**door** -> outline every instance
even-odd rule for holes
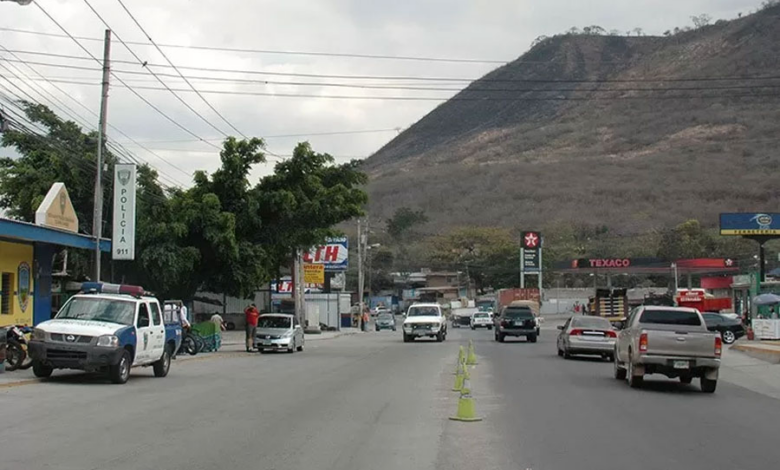
[[[137,335],[136,344],[136,352],[134,361],[134,365],[139,365],[148,364],[151,360],[153,352],[153,339],[154,327],[151,322],[150,312],[146,302],[142,301],[138,303],[138,312],[136,322],[136,331]]]
[[[148,304],[151,315],[153,332],[152,337],[152,341],[149,342],[152,346],[151,355],[151,360],[154,361],[162,357],[163,351],[165,347],[166,338],[165,335],[165,327],[159,305],[157,302],[149,302]]]

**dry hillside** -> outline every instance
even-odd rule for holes
[[[514,62],[493,71],[441,105],[366,160],[363,167],[370,175],[371,217],[386,218],[399,206],[425,209],[435,229],[467,224],[541,228],[558,221],[605,225],[618,232],[633,233],[697,218],[707,225],[716,225],[718,212],[738,210],[777,210],[780,206],[780,53],[780,7],[771,7],[751,16],[668,37],[560,36],[545,40]]]

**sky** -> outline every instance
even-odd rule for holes
[[[278,156],[252,170],[253,181],[273,170],[273,163],[290,154],[298,141],[308,140],[316,151],[330,153],[340,162],[367,157],[468,83],[434,80],[441,77],[475,79],[526,52],[534,38],[588,25],[627,31],[640,26],[648,36],[691,23],[690,16],[707,13],[714,19],[730,19],[758,8],[760,0],[395,0],[391,2],[374,0],[124,0],[124,5],[157,45],[199,46],[284,52],[288,51],[414,57],[406,60],[212,50],[161,46],[161,50],[205,99],[201,99],[179,75],[158,52],[118,0],[87,0],[114,32],[111,52],[114,73],[108,106],[109,138],[158,170],[165,185],[189,187],[193,169],[212,171],[219,167],[218,145],[225,134],[265,138],[268,151]],[[70,38],[13,32],[7,28],[60,35],[65,33],[35,4],[21,6],[0,0],[0,77],[0,94],[25,92],[44,104],[54,103],[76,116],[86,129],[96,129],[100,98],[101,66]],[[106,27],[84,0],[37,0],[38,4],[73,36],[102,39]],[[102,41],[79,40],[96,59],[102,57]],[[168,117],[170,121],[120,84],[120,78]],[[190,110],[152,75],[151,70],[200,116]],[[281,75],[281,74],[340,75],[336,78]],[[354,88],[356,84],[407,89]],[[422,98],[426,100],[376,99],[380,97]],[[466,62],[449,62],[430,59],[470,59]],[[86,60],[45,55],[40,53],[82,57]],[[440,90],[409,90],[409,85]],[[0,156],[13,155],[8,149],[0,149]],[[56,82],[46,83],[36,73]],[[348,95],[349,99],[322,98]],[[354,79],[354,75],[380,78]],[[142,43],[124,46],[121,41]]]

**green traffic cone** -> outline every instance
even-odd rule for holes
[[[458,369],[460,365],[461,364],[465,362],[465,354],[463,346],[460,346],[459,349],[458,357],[455,372],[452,374],[457,375],[458,373]]]
[[[482,421],[482,417],[477,417],[476,414],[474,399],[471,395],[470,384],[470,380],[468,377],[468,373],[466,372],[461,391],[458,404],[457,414],[448,419],[452,420],[468,422]]]
[[[455,378],[455,383],[452,390],[455,391],[461,391],[463,385],[464,377],[464,367],[462,362],[459,362],[458,367]]]
[[[470,339],[469,342],[469,349],[467,358],[466,363],[468,365],[475,365],[477,364],[477,360],[474,349],[473,343]]]

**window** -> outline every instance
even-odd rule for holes
[[[582,328],[610,330],[613,328],[610,323],[607,319],[599,317],[576,317],[572,319],[572,326]]]
[[[2,273],[2,276],[0,286],[0,314],[11,314],[11,301],[13,297],[13,273]]]
[[[153,323],[154,325],[159,326],[161,323],[161,313],[159,307],[157,303],[151,302],[153,303],[150,303],[152,313]]]
[[[147,307],[145,303],[140,303],[139,306],[138,318],[137,323],[137,327],[141,328],[150,326],[150,318],[149,313]]]
[[[712,314],[705,314],[707,313],[703,314],[703,315],[705,322],[709,325],[718,325],[722,323],[723,323],[723,319],[720,315]]]
[[[90,321],[98,321],[116,323],[126,325],[132,325],[134,314],[135,306],[134,302],[125,301],[84,296],[75,296],[70,299],[57,314],[56,318],[61,319],[66,319]]]
[[[532,311],[528,308],[509,307],[505,309],[503,317],[511,319],[533,319],[534,317]]]
[[[701,324],[698,313],[694,311],[686,310],[644,310],[640,319],[640,323],[649,324],[659,324],[693,326],[700,326]]]

